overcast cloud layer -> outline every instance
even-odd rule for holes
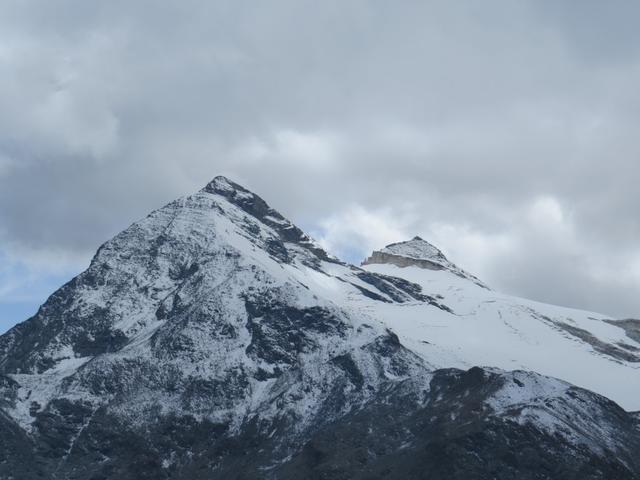
[[[277,209],[316,236],[331,252],[355,262],[375,248],[419,234],[441,248],[450,258],[500,290],[538,300],[598,311],[618,317],[640,316],[640,163],[640,3],[628,1],[382,1],[164,2],[8,1],[0,3],[0,329],[28,313],[62,282],[84,268],[100,243],[155,208],[200,188],[216,175],[225,174],[265,197]]]

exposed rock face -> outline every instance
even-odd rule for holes
[[[384,252],[382,251],[374,251],[371,256],[362,262],[362,265],[375,264],[385,264],[383,263],[392,264],[401,267],[416,266],[420,268],[435,270],[443,270],[445,267],[438,263],[425,259],[419,259],[402,256]]]
[[[610,402],[584,391],[525,372],[502,373],[474,368],[468,371],[440,370],[435,373],[422,396],[407,384],[398,385],[382,399],[377,398],[362,408],[320,429],[296,456],[277,469],[278,479],[312,478],[467,479],[471,478],[526,479],[616,479],[637,478],[639,444],[628,414]],[[591,418],[605,419],[607,425],[616,424],[618,433],[625,438],[623,451],[606,458],[592,440],[610,434],[594,423]],[[574,437],[567,443],[571,432],[580,432],[580,438]],[[622,464],[609,458],[624,456]]]
[[[595,351],[602,353],[618,360],[634,363],[640,363],[640,349],[632,345],[620,342],[618,345],[613,345],[603,342],[587,331],[578,327],[564,323],[555,322],[556,325],[570,334],[591,345]],[[622,325],[630,338],[634,339],[634,325],[629,323],[613,323],[617,325]]]
[[[571,472],[582,472],[581,478],[640,478],[638,419],[605,398],[551,378],[525,372],[505,372],[497,369],[435,370],[427,358],[404,346],[397,335],[375,313],[376,306],[424,307],[448,316],[455,313],[438,298],[409,280],[359,269],[333,258],[258,196],[220,176],[202,190],[159,209],[101,246],[87,270],[53,294],[33,317],[0,337],[0,479],[93,479],[482,478],[571,478]]]

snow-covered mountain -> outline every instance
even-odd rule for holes
[[[391,244],[379,251],[374,251],[371,256],[361,263],[363,266],[373,264],[388,264],[403,268],[406,267],[416,267],[422,269],[441,271],[443,270],[455,274],[461,278],[469,280],[481,287],[489,288],[474,276],[468,273],[449,261],[439,249],[417,236],[408,241]]]
[[[410,241],[391,245],[371,256],[362,266],[368,272],[398,277],[419,285],[449,310],[438,309],[417,302],[397,308],[390,305],[382,305],[376,309],[379,316],[400,338],[403,344],[435,366],[466,368],[476,365],[494,366],[509,370],[517,369],[530,370],[563,379],[611,398],[627,409],[640,411],[640,320],[619,321],[605,315],[544,304],[495,292],[450,262],[434,247],[418,237]],[[424,262],[437,264],[436,269]]]
[[[446,259],[440,251],[420,238],[389,246],[371,256],[362,267],[346,264],[323,251],[314,241],[255,194],[219,176],[200,191],[166,205],[101,246],[88,269],[52,295],[35,316],[0,336],[0,478],[104,479],[361,478],[640,478],[640,417],[625,410],[638,410],[640,343],[637,320],[618,321],[599,315],[559,308],[501,295]]]

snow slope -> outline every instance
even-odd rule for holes
[[[370,263],[361,267],[370,272],[402,278],[421,286],[424,293],[437,297],[440,303],[450,308],[451,312],[416,302],[409,304],[381,304],[376,306],[376,315],[398,334],[402,342],[433,365],[466,368],[474,365],[493,366],[508,370],[520,369],[529,370],[556,377],[607,396],[629,410],[640,410],[640,341],[632,338],[610,317],[600,314],[545,304],[503,294],[487,289],[449,269],[434,270],[412,265],[401,267],[388,263]],[[415,239],[408,242],[407,257],[416,258]],[[395,244],[395,255],[404,255],[400,244]]]

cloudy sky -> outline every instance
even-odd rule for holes
[[[499,290],[544,301],[599,311],[615,316],[640,316],[640,30],[640,3],[631,1],[494,0],[486,1],[198,1],[3,1],[0,5],[0,331],[25,318],[59,285],[84,269],[98,245],[154,208],[196,190],[221,173],[255,191],[322,242],[332,252],[355,263],[372,249],[419,234],[441,248],[451,259]]]

